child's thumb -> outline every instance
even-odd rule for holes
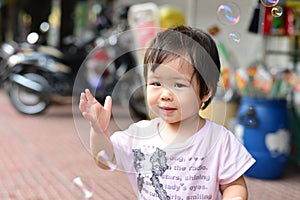
[[[112,100],[111,96],[107,96],[104,103],[104,109],[110,113],[111,115],[112,105]]]

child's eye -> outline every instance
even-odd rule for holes
[[[151,83],[150,84],[150,85],[154,86],[158,86],[157,87],[162,85],[158,82],[153,82]]]
[[[177,88],[187,87],[186,86],[186,85],[180,83],[176,83],[175,86]]]

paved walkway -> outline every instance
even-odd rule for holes
[[[44,115],[34,116],[28,116],[20,114],[12,108],[4,91],[0,89],[0,200],[62,200],[84,199],[84,191],[73,184],[74,178],[80,177],[83,182],[93,194],[91,199],[100,200],[132,200],[136,199],[131,190],[125,175],[119,172],[113,172],[101,170],[96,166],[87,149],[88,143],[88,125],[84,120],[77,118],[73,121],[72,108],[70,105],[64,106],[56,106],[50,107]],[[293,168],[288,168],[284,177],[278,180],[261,180],[247,177],[246,180],[248,184],[250,196],[248,200],[291,200],[300,199],[300,170]],[[125,126],[127,118],[122,112],[115,111],[119,113],[119,126]],[[111,129],[116,129],[116,126],[112,126]]]
[[[12,108],[5,93],[0,89],[0,195],[0,200],[12,199],[21,200],[59,200],[84,199],[84,194],[82,189],[73,184],[74,178],[80,177],[84,185],[88,186],[88,190],[93,192],[92,199],[102,200],[119,199],[135,199],[125,175],[118,172],[105,171],[98,168],[89,154],[80,138],[73,119],[71,106],[54,106],[49,108],[45,114],[37,116],[28,116],[20,114]]]

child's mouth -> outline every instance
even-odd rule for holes
[[[167,114],[171,114],[176,111],[176,108],[166,107],[160,107],[160,108],[163,112],[163,113]]]

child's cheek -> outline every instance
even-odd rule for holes
[[[147,103],[149,107],[150,107],[157,103],[157,96],[154,89],[150,86],[148,86],[146,92],[147,90]]]

